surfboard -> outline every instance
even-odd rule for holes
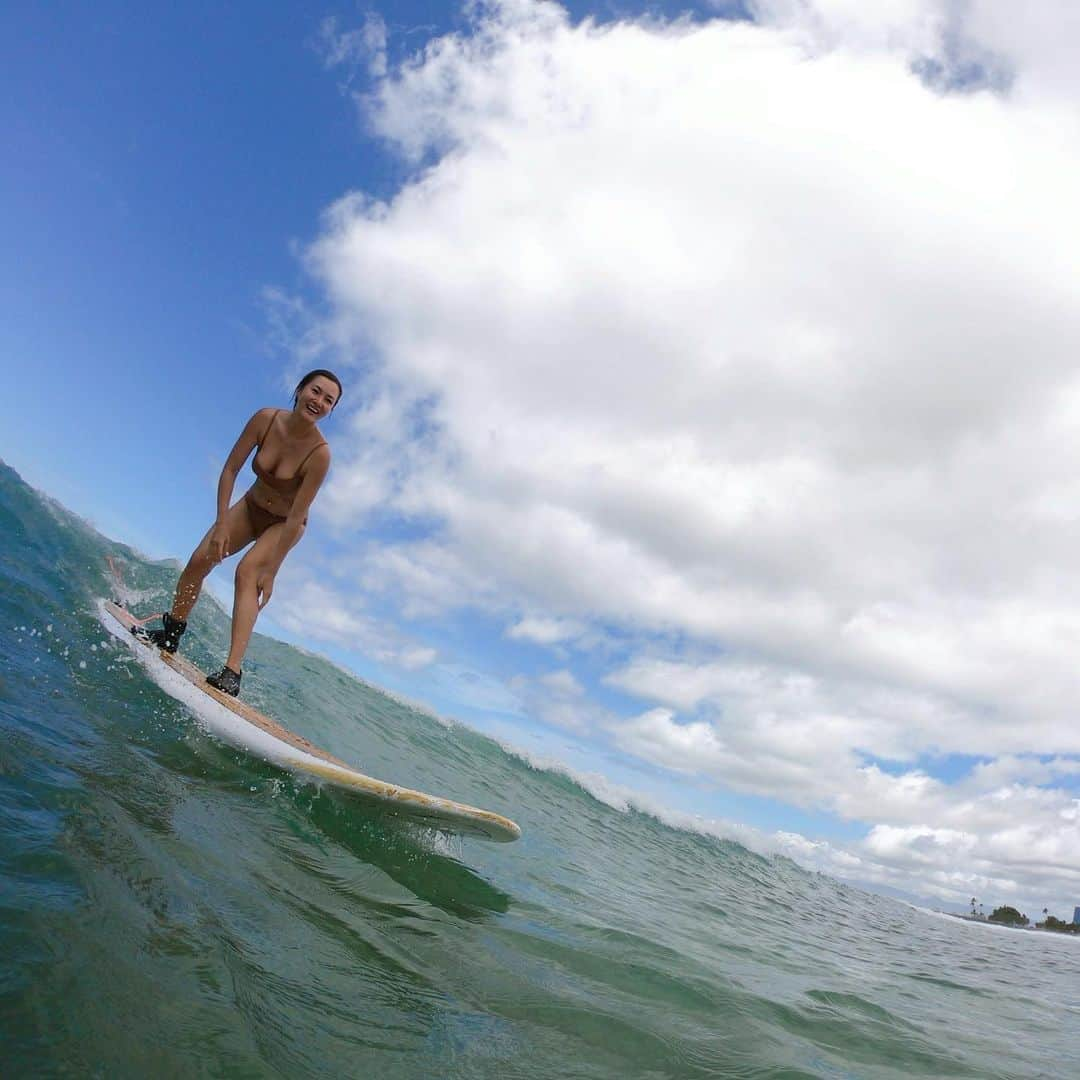
[[[154,677],[154,681],[171,696],[190,706],[192,686],[206,700],[198,699],[197,717],[212,733],[224,741],[288,771],[379,803],[387,811],[437,829],[499,842],[518,840],[522,832],[516,823],[499,814],[369,777],[238,699],[226,695],[207,684],[205,673],[180,653],[170,654],[138,640],[130,631],[139,621],[125,608],[113,601],[101,600],[100,607],[103,625],[117,638],[128,644]]]

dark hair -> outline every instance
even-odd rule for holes
[[[339,403],[343,392],[342,384],[336,375],[330,371],[325,369],[316,369],[307,373],[300,381],[295,389],[293,398],[294,406],[297,404],[299,394],[305,386],[317,377],[323,377],[333,382],[337,385],[339,393],[337,399],[334,404],[333,409]]]

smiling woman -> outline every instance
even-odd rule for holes
[[[286,556],[304,534],[309,509],[329,470],[330,449],[318,430],[318,423],[332,412],[342,395],[341,381],[331,372],[321,368],[305,375],[294,390],[292,411],[264,407],[250,418],[230,452],[218,482],[216,520],[193,553],[178,581],[171,610],[163,614],[163,628],[147,631],[141,623],[132,627],[133,635],[174,654],[207,575],[225,558],[251,545],[236,569],[230,652],[221,670],[207,677],[207,682],[222,692],[237,696],[240,688],[243,659],[259,612],[270,600],[276,574]],[[229,506],[238,473],[254,449],[252,468],[257,480],[238,501]]]

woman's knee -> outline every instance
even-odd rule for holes
[[[236,568],[234,579],[237,587],[242,587],[248,585],[254,585],[257,579],[258,573],[258,568],[255,563],[247,559],[242,559]]]

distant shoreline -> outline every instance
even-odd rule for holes
[[[988,926],[1008,929],[1029,930],[1035,929],[1034,925],[1030,924],[1024,924],[1008,923],[992,920],[987,916],[966,914],[955,912],[942,911],[941,913],[956,919]]]
[[[1062,928],[1033,923],[1023,924],[1005,922],[992,919],[984,915],[974,915],[955,912],[940,911],[941,914],[964,921],[978,923],[1000,928],[1045,932],[1075,937],[1080,937],[1080,925],[1074,924],[1064,924],[1066,928]]]

